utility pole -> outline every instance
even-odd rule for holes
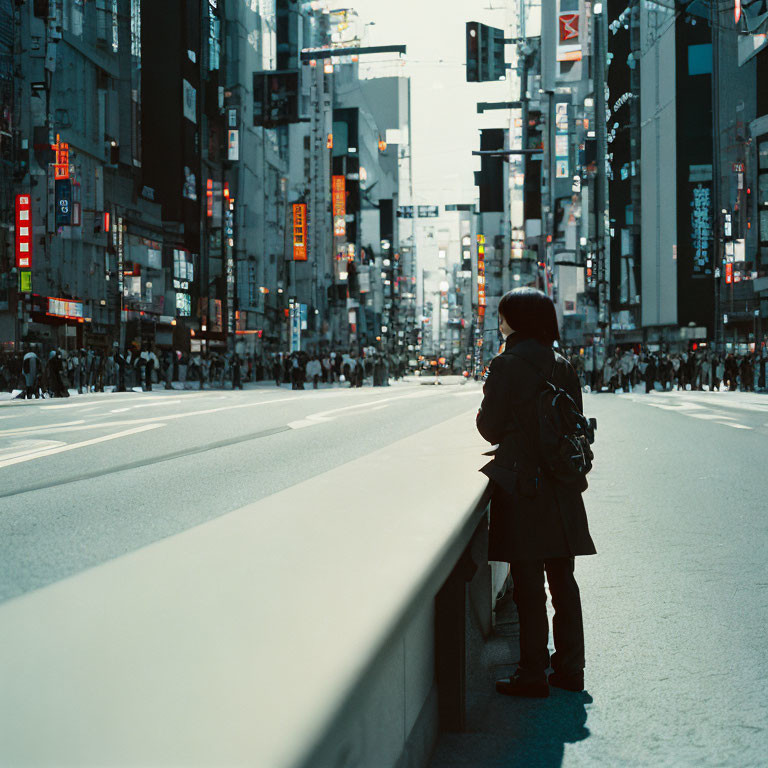
[[[598,170],[595,176],[595,199],[594,203],[596,244],[595,256],[597,269],[598,308],[598,324],[603,330],[603,340],[604,350],[609,349],[610,321],[609,271],[606,264],[607,252],[605,245],[605,211],[607,203],[606,150],[606,143],[605,58],[605,34],[604,9],[593,15],[593,33],[595,64],[594,84],[595,100],[596,161]]]

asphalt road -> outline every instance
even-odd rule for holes
[[[599,422],[595,469],[585,498],[598,554],[576,562],[585,616],[588,695],[555,691],[548,701],[522,702],[495,695],[489,673],[487,706],[468,734],[443,734],[432,766],[759,766],[768,754],[768,566],[768,397],[741,393],[654,393],[586,396],[585,407]],[[243,392],[165,392],[84,396],[63,401],[0,404],[0,602],[194,526],[459,414],[467,414],[467,430],[481,395],[478,385],[432,387],[410,382],[388,388],[292,392],[265,387]],[[339,503],[365,505],[365,499],[349,499],[339,487]]]
[[[341,388],[297,391],[266,386],[240,391],[117,393],[78,396],[63,400],[0,403],[0,602],[34,589],[224,514],[469,410],[479,397],[479,385],[423,386],[414,381],[383,388]],[[340,504],[344,498],[344,488],[339,488]]]

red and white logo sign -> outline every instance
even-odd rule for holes
[[[16,267],[20,269],[31,269],[33,243],[32,228],[31,197],[28,195],[17,195],[15,210],[16,214],[15,221],[16,246],[15,247]]]
[[[577,42],[579,38],[579,13],[564,13],[559,16],[560,43],[573,42]]]

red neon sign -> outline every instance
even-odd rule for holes
[[[55,153],[54,174],[54,180],[62,180],[70,178],[69,167],[69,144],[61,141],[58,133],[56,136],[56,143],[51,146]]]
[[[31,195],[17,195],[15,209],[15,232],[16,240],[15,251],[16,267],[20,269],[31,269],[33,246],[31,203]]]

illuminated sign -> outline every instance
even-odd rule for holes
[[[32,291],[31,271],[27,270],[21,270],[19,273],[19,289],[21,293],[28,293]]]
[[[579,13],[569,12],[559,12],[558,17],[559,34],[557,52],[557,61],[580,61],[582,57],[581,45],[579,38]]]
[[[69,144],[61,141],[58,133],[56,136],[56,143],[50,146],[55,152],[54,175],[54,180],[64,180],[70,178],[69,165]]]
[[[342,175],[334,175],[332,178],[332,205],[334,229],[334,236],[339,237],[344,237],[346,233],[346,224],[345,220],[346,214],[346,200],[345,177]]]
[[[485,267],[484,263],[485,251],[485,239],[484,235],[477,235],[478,245],[478,252],[477,263],[478,277],[477,281],[478,285],[478,315],[483,318],[485,314],[485,308],[487,304],[486,299]]]
[[[31,195],[17,195],[15,207],[15,235],[16,239],[15,252],[16,268],[21,269],[27,269],[31,268],[33,245],[31,210]]]
[[[306,204],[293,204],[293,259],[296,261],[307,261],[306,226],[306,214],[307,208]]]
[[[69,179],[55,180],[55,221],[56,227],[69,226],[72,224],[72,185]]]
[[[48,304],[47,315],[52,316],[61,317],[69,319],[83,319],[83,303],[78,301],[53,298],[48,298]]]
[[[691,238],[694,251],[693,256],[693,274],[707,274],[710,270],[710,251],[713,235],[711,217],[712,209],[710,188],[699,183],[692,191],[691,212]]]

